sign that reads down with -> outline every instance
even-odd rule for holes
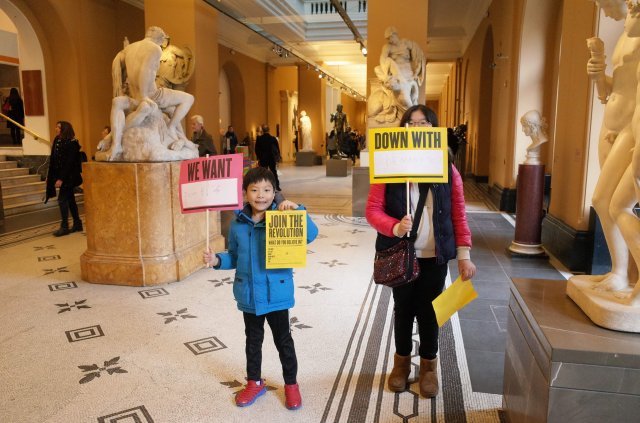
[[[234,210],[242,208],[242,193],[243,159],[242,154],[232,154],[207,157],[182,161],[180,172],[180,200],[182,213],[189,213],[207,210]]]
[[[375,183],[420,182],[443,183],[448,182],[448,153],[447,132],[446,128],[436,127],[414,127],[410,128],[380,128],[370,129],[368,143],[369,150],[370,182]]]
[[[307,243],[307,229],[306,225],[307,219],[305,210],[295,210],[291,211],[266,211],[266,269],[289,268],[297,268],[306,266]]]

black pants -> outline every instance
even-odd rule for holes
[[[260,167],[265,167],[269,169],[273,174],[275,178],[276,184],[276,185],[275,189],[279,191],[280,189],[280,184],[277,172],[276,163],[274,162],[259,162]]]
[[[396,354],[404,356],[411,355],[412,347],[412,335],[414,319],[417,319],[420,342],[419,351],[420,358],[433,359],[437,356],[438,348],[438,336],[439,330],[432,302],[442,291],[447,273],[447,264],[437,264],[435,258],[419,258],[420,272],[418,279],[408,284],[393,289],[394,305],[394,327]]]
[[[10,130],[11,134],[12,142],[15,146],[21,144],[22,138],[22,133],[20,128],[16,126],[11,126]]]
[[[79,216],[78,207],[75,200],[74,192],[74,188],[70,186],[63,185],[60,189],[58,195],[58,202],[60,210],[61,216],[61,228],[68,229],[68,220],[69,212],[70,210],[73,220],[74,226],[79,225],[81,221]]]
[[[246,340],[247,378],[250,380],[261,380],[262,345],[264,337],[264,323],[265,317],[271,329],[275,345],[278,351],[283,370],[283,375],[285,384],[295,384],[297,375],[297,361],[294,344],[290,331],[289,314],[288,310],[281,310],[259,316],[249,313],[243,312],[245,327]]]

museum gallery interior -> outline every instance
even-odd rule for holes
[[[5,422],[508,422],[637,422],[640,411],[640,59],[640,2],[636,0],[315,0],[0,0],[0,421]]]

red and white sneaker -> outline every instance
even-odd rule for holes
[[[257,381],[252,380],[248,380],[245,388],[237,393],[235,399],[236,405],[239,407],[243,407],[248,406],[254,403],[257,398],[262,395],[266,392],[266,387],[262,378],[261,380]]]
[[[299,385],[297,384],[285,385],[284,391],[285,389],[285,404],[287,409],[292,410],[296,410],[302,406],[302,402],[301,395],[299,389]]]

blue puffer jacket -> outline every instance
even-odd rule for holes
[[[237,302],[238,309],[244,312],[260,315],[275,311],[292,308],[294,304],[294,289],[292,269],[266,269],[266,226],[264,221],[253,223],[250,206],[247,204],[243,210],[236,211],[236,218],[231,224],[229,232],[229,245],[228,252],[216,254],[220,260],[218,269],[237,269],[233,286],[234,296]],[[313,242],[318,233],[318,229],[307,213],[307,243]],[[276,207],[275,201],[270,208],[275,211]],[[301,204],[297,210],[306,210]]]

